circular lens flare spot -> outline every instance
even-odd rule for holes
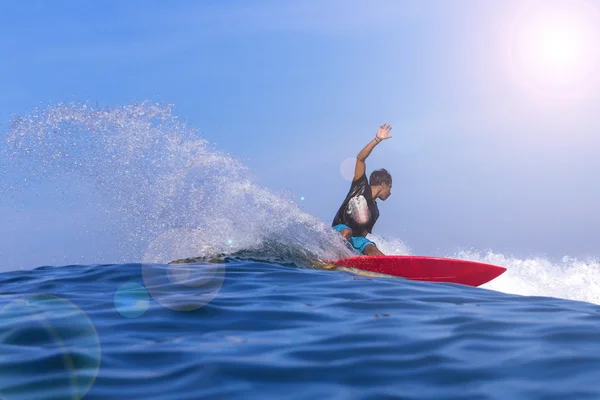
[[[340,166],[340,172],[343,178],[349,181],[352,181],[354,176],[354,171],[356,162],[356,158],[354,157],[351,157],[344,159]]]
[[[192,259],[188,259],[169,264],[162,264],[182,257],[187,255],[202,254],[202,245],[205,235],[202,231],[190,229],[173,229],[162,233],[152,242],[145,252],[142,265],[142,273],[145,287],[149,294],[162,306],[179,311],[191,311],[202,307],[210,302],[220,292],[225,276],[225,264],[209,262],[196,262]]]
[[[0,389],[1,397],[8,400],[34,398],[39,397],[40,393],[52,393],[57,398],[82,399],[92,386],[98,374],[101,356],[100,341],[95,327],[85,312],[68,300],[56,296],[46,295],[33,295],[11,301],[0,310],[0,348],[3,362],[0,363]]]
[[[128,282],[121,285],[115,293],[114,298],[114,304],[117,311],[126,318],[135,318],[144,314],[149,309],[149,295],[144,286],[134,282]]]

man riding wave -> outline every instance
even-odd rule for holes
[[[379,212],[376,200],[380,199],[384,202],[391,194],[392,178],[386,169],[373,170],[367,182],[365,161],[375,147],[382,141],[390,138],[389,133],[392,128],[389,124],[382,124],[379,129],[374,139],[370,142],[358,153],[353,180],[349,192],[333,220],[332,227],[344,237],[356,251],[365,255],[384,255],[374,243],[365,237],[371,232],[373,227],[379,216]]]

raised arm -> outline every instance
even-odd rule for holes
[[[392,128],[390,124],[384,124],[380,126],[375,138],[371,141],[358,153],[357,158],[355,169],[354,177],[353,179],[354,181],[360,178],[364,174],[366,170],[366,166],[365,161],[368,157],[373,149],[378,144],[383,140],[391,138],[392,137],[388,135]]]

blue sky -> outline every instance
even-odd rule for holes
[[[341,162],[355,155],[372,138],[381,122],[393,124],[392,138],[378,147],[367,161],[367,170],[384,167],[394,175],[393,196],[380,206],[381,216],[374,232],[405,241],[415,253],[443,255],[465,248],[526,256],[599,256],[598,239],[600,188],[596,180],[599,167],[598,75],[585,76],[585,91],[554,90],[551,94],[532,86],[509,55],[516,25],[529,8],[546,2],[456,0],[440,1],[252,1],[206,1],[4,2],[0,7],[0,124],[4,136],[12,116],[26,114],[33,108],[64,101],[87,101],[105,108],[146,100],[175,104],[175,113],[223,151],[237,156],[248,166],[260,184],[273,190],[292,191],[306,211],[329,223],[350,186],[340,173]],[[0,197],[0,254],[11,265],[33,265],[44,263],[113,261],[93,259],[93,249],[111,247],[110,239],[94,244],[79,233],[79,256],[72,256],[73,227],[68,216],[72,208],[51,197],[26,202],[19,193]],[[592,44],[600,44],[600,37],[589,34]],[[90,229],[94,229],[94,217],[90,215]]]

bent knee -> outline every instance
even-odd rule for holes
[[[377,255],[385,255],[373,244],[370,244],[366,245],[363,251],[363,254],[368,256]]]
[[[348,240],[352,235],[352,230],[348,228],[346,228],[341,231],[340,232],[340,233],[344,239]]]

